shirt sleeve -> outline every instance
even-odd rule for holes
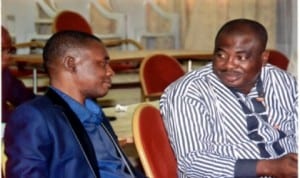
[[[237,160],[236,164],[235,165],[235,170],[234,174],[236,178],[254,177],[258,177],[256,175],[256,167],[258,160]]]
[[[204,177],[209,177],[213,178],[218,177],[232,177],[244,175],[255,175],[256,162],[252,160],[248,160],[238,161],[234,156],[234,146],[223,142],[221,136],[221,129],[217,126],[221,124],[215,123],[213,116],[209,115],[205,106],[199,100],[184,96],[180,96],[170,92],[171,93],[166,93],[161,97],[160,106],[166,128],[168,132],[169,138],[177,158],[179,171],[187,177],[193,178]],[[248,165],[252,168],[245,169]]]

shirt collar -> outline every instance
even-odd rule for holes
[[[100,124],[102,121],[102,110],[100,106],[92,100],[90,99],[86,99],[84,105],[81,104],[69,96],[58,89],[51,86],[51,87],[58,95],[62,97],[65,102],[66,102],[82,123],[91,123]]]

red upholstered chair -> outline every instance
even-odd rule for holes
[[[161,95],[166,87],[174,81],[185,74],[185,72],[182,67],[180,63],[174,58],[170,56],[163,54],[155,54],[146,57],[142,60],[139,72],[143,95],[144,99],[147,100],[158,99]]]
[[[133,132],[134,142],[140,159],[145,172],[146,176],[150,178],[177,178],[177,161],[170,144],[168,138],[160,112],[157,108],[152,105],[148,104],[142,104],[137,107],[134,113],[133,120]]]
[[[67,30],[75,30],[84,32],[92,34],[92,30],[89,24],[84,17],[80,14],[79,13],[67,10],[61,12],[55,17],[54,22],[52,28],[53,32],[55,32]]]
[[[287,70],[289,62],[289,59],[282,53],[276,50],[271,49],[267,50],[270,52],[268,61],[269,63],[274,65],[284,70]]]

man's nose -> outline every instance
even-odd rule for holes
[[[115,74],[115,73],[111,67],[110,65],[107,65],[106,73],[110,76],[114,76]]]
[[[227,69],[232,69],[237,67],[237,61],[236,57],[232,56],[229,56],[227,60],[226,61],[225,65]]]

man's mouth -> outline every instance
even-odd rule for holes
[[[109,89],[110,88],[112,84],[111,80],[108,80],[104,81],[104,84],[108,85]]]
[[[240,73],[236,72],[221,72],[221,76],[219,77],[223,78],[221,79],[227,83],[232,83],[237,80],[240,79],[241,75]]]

